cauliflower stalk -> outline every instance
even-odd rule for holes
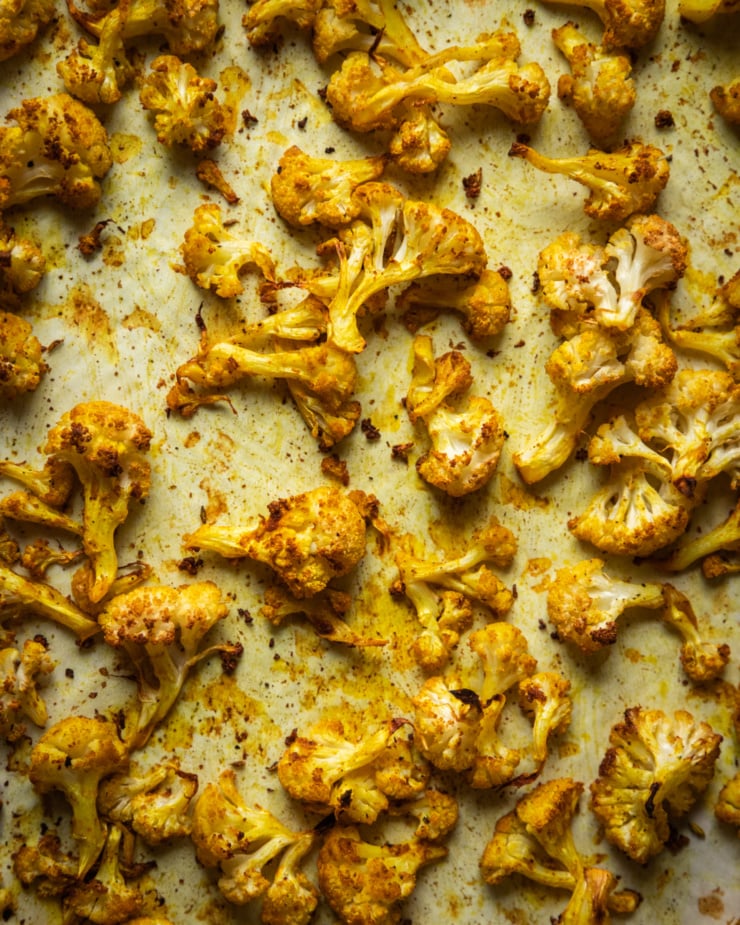
[[[0,563],[0,623],[30,613],[44,617],[71,630],[81,642],[90,638],[101,630],[98,624],[60,592],[45,582],[29,579]]]

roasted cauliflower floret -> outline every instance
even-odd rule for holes
[[[355,826],[336,826],[326,835],[318,856],[318,880],[322,895],[341,922],[351,925],[387,925],[399,921],[401,903],[410,896],[415,887],[418,873],[423,866],[446,857],[448,849],[437,844],[416,838],[397,844],[372,844],[365,841]]]
[[[379,179],[385,169],[386,157],[381,155],[350,160],[337,160],[327,157],[310,156],[295,145],[285,151],[278,162],[278,167],[271,179],[271,196],[277,212],[293,226],[300,227],[318,223],[335,229],[354,220],[360,212],[360,205],[353,197],[354,190],[363,183]]]
[[[62,79],[68,93],[86,103],[93,104],[114,104],[122,98],[123,90],[134,80],[135,70],[128,56],[122,35],[129,4],[124,2],[110,11],[101,24],[98,43],[93,43],[82,37],[75,48],[63,59],[57,62],[56,71]]]
[[[740,125],[740,76],[722,84],[717,85],[710,90],[710,98],[716,111],[729,123],[734,126]],[[736,10],[740,10],[740,5],[735,0],[734,5]]]
[[[43,28],[53,19],[56,9],[54,0],[5,0],[0,6],[0,62],[15,55],[32,43]]]
[[[591,653],[617,641],[617,620],[627,610],[634,607],[656,609],[664,607],[663,585],[653,582],[638,583],[613,577],[604,571],[604,560],[592,558],[558,570],[548,591],[547,602],[548,617],[555,627],[559,638],[574,643],[583,652]]]
[[[206,867],[220,869],[218,887],[230,904],[243,905],[264,896],[271,916],[266,922],[304,925],[308,922],[318,902],[318,892],[297,866],[314,844],[315,836],[311,831],[297,832],[288,828],[270,812],[258,806],[249,806],[238,791],[234,771],[229,769],[221,773],[217,783],[208,783],[195,804],[191,836],[198,860]],[[270,862],[281,856],[281,863],[272,881],[262,871]],[[286,917],[289,911],[295,918]]]
[[[632,65],[628,54],[616,51],[608,51],[588,41],[573,22],[569,22],[552,32],[554,43],[566,58],[571,68],[571,74],[562,75],[558,82],[558,96],[566,104],[572,106],[595,145],[600,148],[608,148],[618,134],[623,122],[635,104],[636,92],[634,82],[631,77]]]
[[[0,623],[31,613],[45,617],[73,631],[81,642],[101,631],[98,624],[60,592],[50,585],[40,581],[29,579],[0,563]]]
[[[420,63],[427,57],[427,53],[420,45],[418,39],[405,21],[401,11],[392,0],[323,0],[313,23],[312,40],[314,54],[320,64],[325,64],[333,55],[356,51],[362,51],[394,60],[407,67]]]
[[[470,769],[475,762],[477,737],[479,729],[480,704],[476,693],[467,689],[451,690],[442,677],[434,676],[427,679],[412,700],[414,711],[414,724],[418,744],[425,757],[437,768],[444,771],[450,770],[461,772]]]
[[[99,813],[107,820],[130,827],[151,847],[178,837],[189,836],[192,827],[191,812],[192,803],[198,788],[198,779],[196,775],[182,771],[176,762],[165,762],[155,765],[146,772],[133,766],[123,773],[114,774],[102,781],[98,789],[97,804]]]
[[[16,309],[21,305],[22,297],[37,287],[41,280],[45,271],[45,259],[43,253],[34,241],[16,235],[15,230],[4,223],[0,213],[0,307]]]
[[[153,731],[174,705],[191,667],[204,658],[219,651],[234,658],[241,655],[241,645],[225,643],[202,649],[202,642],[209,630],[227,615],[228,609],[219,589],[213,582],[207,581],[177,587],[163,586],[145,586],[117,596],[107,603],[98,618],[106,642],[113,647],[123,649],[128,654],[135,669],[139,690],[139,705],[132,719],[126,726],[127,742],[130,748],[142,748]]]
[[[717,818],[726,823],[735,826],[740,834],[740,771],[734,777],[726,781],[720,791],[714,811]]]
[[[42,637],[25,640],[21,651],[12,647],[0,649],[0,737],[8,741],[15,741],[25,734],[27,720],[40,727],[45,726],[48,718],[47,709],[38,687],[44,677],[52,672],[56,664],[49,654]]]
[[[247,37],[250,44],[256,47],[274,44],[280,37],[280,27],[284,21],[293,22],[299,29],[308,30],[312,27],[316,16],[324,0],[301,0],[290,2],[283,0],[254,0],[243,18],[243,24],[247,31]]]
[[[730,658],[730,647],[725,643],[716,644],[705,640],[699,630],[698,621],[691,603],[687,597],[670,584],[665,584],[664,589],[665,606],[663,612],[663,620],[678,631],[683,640],[680,652],[680,660],[685,672],[692,681],[701,683],[716,679],[724,670]]]
[[[531,754],[538,774],[542,770],[549,754],[548,745],[550,736],[561,734],[569,727],[572,715],[571,684],[568,679],[554,671],[536,672],[521,680],[518,686],[519,703],[522,711],[532,719],[533,725]]]
[[[713,528],[705,530],[689,540],[685,540],[672,548],[669,556],[660,563],[662,569],[674,572],[682,571],[698,560],[702,559],[702,570],[706,578],[717,578],[737,570],[737,563],[733,561],[732,554],[740,550],[740,498],[726,519]]]
[[[669,838],[671,824],[686,814],[705,790],[713,776],[722,738],[705,722],[697,722],[686,710],[678,710],[671,716],[659,710],[636,706],[626,710],[622,721],[611,728],[609,746],[600,765],[598,778],[591,784],[591,808],[604,829],[606,838],[638,863],[645,863],[663,849]]]
[[[592,10],[600,19],[605,27],[602,42],[606,48],[626,48],[635,51],[650,43],[656,36],[662,24],[665,13],[665,0],[565,0],[568,5]],[[550,4],[557,0],[544,0]]]
[[[10,401],[36,390],[48,368],[43,358],[43,348],[33,332],[32,326],[23,318],[13,313],[0,310],[0,401]]]
[[[120,740],[115,725],[107,721],[80,716],[70,716],[58,722],[43,734],[31,752],[29,778],[36,791],[41,794],[58,790],[63,792],[72,809],[72,834],[79,844],[79,856],[78,877],[83,877],[93,866],[105,844],[107,828],[98,815],[96,804],[98,789],[102,779],[126,767],[128,763],[128,751]]]
[[[16,124],[0,127],[0,210],[24,204],[37,197],[51,195],[68,207],[84,209],[96,205],[102,195],[99,180],[105,176],[113,163],[106,130],[91,109],[64,92],[50,96],[27,99],[7,114],[6,121]]]
[[[586,186],[591,191],[584,204],[584,212],[592,218],[617,222],[622,221],[635,213],[647,212],[652,209],[660,193],[669,180],[670,170],[665,154],[657,147],[636,142],[629,142],[609,153],[591,149],[586,155],[558,158],[545,157],[526,144],[516,142],[510,148],[509,155],[524,159],[538,169],[548,173],[564,175]]]
[[[678,9],[680,16],[684,19],[697,24],[705,22],[717,15],[738,12],[740,8],[739,0],[679,0]]]
[[[184,62],[174,55],[160,55],[151,62],[150,71],[144,79],[139,94],[140,100],[144,109],[154,114],[154,127],[159,142],[168,147],[183,145],[197,153],[211,150],[219,145],[229,130],[230,112],[216,97],[218,85],[214,79],[200,76],[191,64]]]
[[[414,747],[412,729],[406,720],[391,719],[356,740],[348,735],[341,721],[325,720],[316,725],[306,734],[293,737],[277,764],[278,779],[291,797],[302,802],[314,811],[331,812],[340,823],[373,823],[389,806],[391,800],[404,800],[416,798],[425,788],[429,774],[428,765]]]

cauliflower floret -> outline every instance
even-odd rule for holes
[[[45,258],[37,245],[29,239],[16,236],[14,229],[5,225],[0,214],[0,307],[15,309],[19,307],[23,296],[37,287],[45,271]]]
[[[604,26],[603,45],[608,48],[627,48],[634,51],[639,49],[653,41],[659,31],[665,15],[665,0],[564,0],[568,5],[590,9],[600,18]],[[548,3],[561,2],[561,0],[544,0]]]
[[[737,827],[740,835],[740,771],[734,777],[726,781],[719,793],[714,811],[717,818],[726,823]]]
[[[332,812],[340,823],[374,823],[381,813],[388,809],[390,800],[414,799],[424,790],[429,776],[428,765],[414,747],[412,729],[406,720],[390,719],[375,730],[366,732],[357,742],[349,738],[341,721],[328,720],[318,723],[304,736],[296,735],[290,742],[277,764],[278,779],[289,794],[316,812]]]
[[[740,8],[739,0],[679,0],[678,9],[680,16],[684,19],[697,24],[703,23],[717,15],[738,12]]]
[[[162,586],[145,586],[117,596],[108,602],[99,615],[98,620],[108,645],[126,650],[135,669],[139,690],[139,704],[134,716],[126,726],[127,741],[130,748],[142,748],[156,727],[168,713],[174,704],[190,669],[199,661],[218,651],[233,660],[241,655],[241,645],[226,643],[202,649],[201,644],[208,631],[228,614],[228,606],[223,600],[219,588],[212,582],[206,581],[177,587]]]
[[[600,764],[599,776],[591,785],[591,808],[604,828],[606,838],[638,863],[645,863],[663,849],[670,836],[670,825],[688,812],[707,787],[713,776],[722,738],[705,722],[697,722],[688,711],[679,710],[670,716],[657,709],[650,710],[637,706],[625,710],[624,720],[612,727],[609,739],[610,746]]]
[[[127,772],[113,775],[102,781],[98,790],[97,803],[99,814],[112,822],[127,825],[149,845],[156,846],[173,838],[189,836],[191,829],[191,805],[198,788],[198,776],[182,771],[176,761],[156,765],[147,771],[132,766]]]
[[[628,54],[616,51],[610,52],[588,41],[573,22],[569,22],[552,31],[553,42],[566,58],[571,68],[571,74],[562,75],[558,82],[558,96],[564,102],[573,107],[595,145],[603,149],[609,147],[619,132],[623,122],[633,107],[636,99],[635,85],[631,77],[632,65]]]
[[[670,584],[665,584],[664,589],[665,606],[663,612],[663,620],[677,630],[684,640],[680,652],[680,659],[685,672],[692,681],[703,683],[715,679],[722,673],[729,660],[730,648],[726,643],[714,644],[703,639],[699,631],[697,618],[689,599]]]
[[[634,607],[656,609],[664,607],[663,585],[652,582],[638,583],[613,577],[605,573],[603,559],[591,558],[558,570],[548,591],[547,602],[548,617],[555,627],[559,638],[574,643],[583,652],[592,653],[617,641],[617,620],[627,610]]]
[[[48,831],[33,845],[24,844],[13,854],[13,872],[23,886],[31,886],[38,881],[38,892],[50,897],[63,896],[77,883],[78,867],[78,860],[62,850],[59,836]]]
[[[563,734],[570,724],[572,713],[572,701],[570,695],[571,684],[569,680],[553,670],[536,673],[520,681],[518,687],[519,702],[522,709],[533,721],[533,733],[531,753],[535,764],[535,773],[539,775],[548,757],[548,740],[552,734]]]
[[[128,763],[128,752],[112,722],[81,716],[70,716],[58,722],[43,734],[31,752],[29,778],[36,791],[41,794],[58,790],[63,792],[72,809],[72,833],[80,848],[78,877],[83,877],[93,866],[105,844],[107,828],[98,815],[96,804],[98,788],[103,778],[126,767]]]
[[[668,182],[670,170],[665,154],[657,147],[636,142],[629,142],[609,154],[592,148],[586,155],[558,158],[547,158],[522,142],[515,142],[509,150],[510,156],[523,158],[538,169],[549,173],[562,174],[588,187],[591,192],[584,204],[584,213],[593,218],[611,221],[622,221],[635,213],[648,212],[654,205],[659,194]]]
[[[234,771],[229,769],[222,772],[217,783],[208,783],[195,804],[191,837],[200,863],[209,868],[220,868],[218,887],[230,904],[243,905],[261,896],[265,896],[273,923],[287,922],[303,925],[308,922],[318,902],[318,892],[297,866],[313,845],[316,837],[312,831],[296,832],[288,828],[270,812],[258,806],[249,806],[238,791]],[[262,871],[266,865],[282,854],[282,862],[271,882]],[[292,910],[293,918],[280,918]]]
[[[192,65],[182,61],[176,55],[162,55],[152,60],[150,73],[144,78],[139,95],[143,108],[154,113],[154,126],[158,141],[168,147],[183,145],[198,153],[213,149],[219,145],[229,130],[231,112],[215,97],[218,86],[215,80],[200,76]]]
[[[0,62],[17,54],[36,39],[37,35],[55,16],[56,6],[53,0],[4,0],[0,7]]]
[[[537,661],[529,652],[527,640],[522,631],[512,624],[496,621],[470,634],[468,642],[472,650],[479,658],[483,674],[482,684],[475,685],[482,707],[487,706],[493,699],[501,697],[510,689],[533,674],[537,666]]]
[[[451,690],[440,676],[429,677],[412,699],[414,710],[414,726],[419,747],[426,758],[439,770],[464,771],[473,766],[476,754],[476,743],[479,725],[480,702],[476,693],[469,690]]]
[[[366,554],[366,525],[362,513],[350,495],[333,486],[321,486],[313,490],[268,503],[269,517],[260,516],[260,522],[254,529],[246,530],[234,527],[205,525],[184,538],[188,549],[210,549],[227,558],[248,557],[270,566],[285,583],[293,595],[300,599],[313,596],[323,590],[332,579],[348,574]]]
[[[395,300],[396,309],[403,313],[403,322],[413,334],[423,325],[436,319],[440,311],[452,310],[462,315],[462,326],[468,336],[475,341],[481,341],[499,334],[510,320],[512,306],[508,284],[501,272],[485,269],[475,281],[454,277],[430,278],[410,284]]]
[[[312,44],[315,58],[324,65],[332,55],[353,51],[362,51],[394,60],[407,67],[411,67],[422,62],[428,54],[420,45],[416,36],[406,23],[400,10],[393,0],[324,0],[315,18],[313,25]]]
[[[352,198],[354,191],[360,184],[378,179],[385,169],[386,157],[382,155],[342,161],[324,157],[316,157],[307,154],[295,145],[284,152],[271,179],[271,196],[276,209],[283,219],[297,227],[318,223],[333,228],[347,224],[356,218],[360,211],[360,204]]]
[[[43,348],[33,332],[32,326],[24,319],[13,313],[0,310],[0,398],[4,403],[36,390],[48,368],[43,359]]]
[[[415,838],[398,844],[372,844],[363,840],[355,826],[336,826],[326,835],[318,856],[318,880],[322,895],[341,921],[347,925],[387,925],[399,921],[400,913],[399,906],[414,890],[419,869],[424,866],[447,856],[447,849],[434,843]]]
[[[134,80],[135,69],[128,57],[122,36],[128,5],[122,2],[106,16],[101,25],[98,44],[94,44],[83,37],[66,58],[57,63],[57,72],[62,79],[67,90],[70,94],[86,103],[95,104],[113,104],[121,99],[123,89]]]
[[[88,639],[100,631],[99,625],[61,593],[46,583],[26,578],[0,563],[0,624],[10,618],[16,618],[26,613],[31,613],[43,616],[73,631],[81,642]]]
[[[26,718],[39,727],[45,726],[48,718],[46,706],[38,689],[39,684],[44,676],[52,672],[56,664],[48,653],[48,648],[42,637],[25,640],[21,651],[15,648],[0,648],[0,737],[10,742],[15,741],[23,736],[26,730]]]
[[[82,103],[65,93],[23,100],[19,108],[11,110],[5,118],[17,124],[0,128],[0,210],[26,203],[39,196],[52,195],[65,205],[74,208],[89,208],[97,204],[101,196],[100,179],[105,176],[113,163],[106,130],[93,112]]]
[[[736,126],[740,125],[740,76],[723,84],[717,85],[710,90],[710,98],[717,112],[730,124]],[[740,11],[740,4],[734,0],[735,9]]]
[[[247,37],[250,44],[256,47],[272,45],[280,38],[279,24],[283,19],[292,22],[300,29],[308,31],[313,25],[316,16],[324,0],[290,0],[253,0],[249,9],[243,18],[243,24],[247,31]]]
[[[667,559],[660,561],[661,568],[673,572],[683,571],[699,559],[703,559],[702,569],[706,578],[716,578],[737,570],[737,565],[729,561],[728,554],[740,550],[740,498],[725,520],[711,529],[704,530],[695,537],[674,547]]]
[[[216,203],[209,202],[195,208],[193,225],[185,233],[181,249],[186,273],[195,284],[205,289],[210,289],[223,298],[227,298],[239,295],[245,290],[239,276],[247,268],[254,265],[269,280],[275,280],[274,263],[267,249],[259,242],[247,240],[235,235],[225,226],[221,209]]]

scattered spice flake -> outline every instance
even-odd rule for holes
[[[513,276],[513,271],[507,266],[503,265],[498,268],[498,273],[504,280],[508,282]]]
[[[253,625],[254,619],[250,612],[247,608],[238,608],[237,612],[239,616],[244,622],[247,625]]]
[[[307,123],[307,117],[303,117],[297,122],[297,126],[301,131],[305,130]]]
[[[182,559],[177,565],[177,569],[192,576],[195,576],[204,563],[202,558],[191,556],[189,556]]]
[[[393,459],[407,462],[411,451],[414,445],[412,441],[406,443],[391,445],[391,455]]]
[[[102,249],[102,243],[101,236],[108,224],[112,223],[112,218],[97,222],[89,233],[81,235],[78,240],[78,250],[85,256],[90,256]],[[117,229],[123,233],[122,229]]]
[[[248,109],[244,109],[241,114],[243,125],[248,129],[259,123],[258,118],[253,115]]]
[[[675,121],[672,113],[668,110],[659,110],[655,116],[655,126],[659,129],[667,129],[675,127]]]
[[[481,192],[482,176],[482,168],[479,167],[477,171],[462,179],[462,183],[467,199],[475,199],[479,197]]]
[[[525,346],[526,341],[523,339],[518,340],[513,346],[516,348],[520,348],[524,346]]]
[[[361,429],[368,441],[376,441],[380,439],[380,432],[372,423],[370,419],[366,418],[361,421]]]
[[[532,282],[531,293],[537,293],[540,288],[540,280],[538,272],[534,271],[532,275]]]
[[[233,643],[229,642],[227,649],[220,650],[220,655],[223,671],[227,674],[232,674],[235,670],[239,661],[243,654],[243,645],[240,643]]]
[[[239,202],[239,197],[224,177],[219,167],[212,159],[205,158],[198,162],[196,169],[196,178],[207,187],[214,189],[221,194],[228,203],[233,205]]]
[[[347,466],[346,461],[342,460],[335,454],[332,454],[323,458],[321,464],[321,469],[322,473],[330,477],[336,478],[342,485],[347,486],[350,480],[349,473]]]
[[[523,14],[523,20],[525,25],[529,27],[533,26],[535,21],[535,11],[532,9],[526,9]]]

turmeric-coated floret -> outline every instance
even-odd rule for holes
[[[428,864],[446,857],[448,852],[445,847],[416,838],[396,844],[376,844],[365,841],[355,826],[336,826],[326,835],[318,856],[318,880],[322,894],[333,911],[345,925],[392,925],[400,920],[402,902],[410,896],[415,888],[419,870]]]
[[[63,594],[52,586],[44,582],[27,578],[0,562],[0,623],[4,623],[7,619],[15,619],[29,613],[45,617],[73,631],[81,642],[88,639],[100,631],[99,625]]]
[[[734,13],[740,11],[740,0],[679,0],[678,11],[681,18],[696,24],[701,24],[720,14]]]
[[[713,87],[710,92],[710,98],[716,111],[729,123],[734,126],[740,126],[740,77],[737,77],[723,84],[719,84]],[[736,9],[740,12],[740,4],[735,2]]]
[[[740,499],[739,499],[725,520],[710,529],[706,529],[692,538],[684,541],[672,548],[669,556],[660,563],[662,569],[673,572],[683,571],[702,558],[702,570],[706,578],[717,578],[737,570],[737,563],[732,561],[732,554],[740,550]]]
[[[281,216],[292,225],[300,227],[318,223],[335,229],[354,220],[360,212],[360,203],[353,199],[354,190],[363,183],[378,179],[385,169],[386,157],[382,155],[348,160],[342,160],[308,155],[295,145],[285,150],[278,163],[278,167],[271,179],[271,196],[276,209]]]
[[[606,48],[625,48],[635,51],[640,49],[654,40],[662,24],[665,14],[665,0],[564,0],[569,5],[592,10],[600,19],[604,27],[602,42]],[[561,0],[544,0],[550,4]]]
[[[35,391],[48,368],[43,358],[43,348],[33,332],[33,328],[25,319],[14,313],[0,310],[0,400],[11,401],[30,392]]]
[[[143,80],[139,94],[140,100],[144,109],[154,114],[154,128],[159,142],[168,147],[184,145],[194,152],[199,153],[213,149],[219,145],[229,130],[231,114],[228,108],[219,101],[216,95],[218,85],[215,80],[201,76],[191,64],[184,62],[174,55],[160,55],[151,62],[150,71]]]
[[[331,580],[349,573],[364,556],[366,547],[366,524],[361,512],[350,496],[336,486],[321,486],[307,492],[272,502],[268,506],[268,517],[260,516],[258,526],[245,530],[237,527],[204,525],[184,539],[189,549],[207,549],[215,551],[227,558],[249,557],[270,566],[286,584],[297,598],[309,597],[323,590]]]
[[[43,637],[25,640],[21,650],[12,647],[0,649],[0,737],[8,741],[15,741],[24,735],[26,728],[25,719],[40,727],[45,726],[48,718],[47,709],[38,687],[44,677],[52,672],[56,664],[48,653],[48,647],[43,641]]]
[[[269,916],[261,920],[269,925],[306,925],[318,903],[318,891],[298,867],[315,842],[316,835],[310,831],[293,831],[265,808],[248,805],[237,788],[235,771],[228,769],[221,773],[217,782],[207,784],[195,805],[191,837],[200,863],[209,868],[219,868],[218,887],[230,903],[241,906],[263,896]],[[278,857],[281,861],[271,880],[264,869]]]
[[[88,104],[114,104],[122,98],[123,90],[134,80],[135,70],[128,56],[122,35],[128,9],[128,3],[121,3],[104,18],[101,26],[98,43],[94,44],[84,37],[80,38],[77,46],[63,59],[57,62],[56,71],[62,79],[68,93]]]
[[[6,120],[16,124],[0,127],[0,210],[25,203],[40,196],[52,195],[66,206],[83,209],[96,205],[102,195],[99,180],[105,176],[113,163],[106,130],[92,110],[65,92],[49,96],[27,99],[8,113]]]
[[[519,681],[518,690],[519,702],[523,712],[532,719],[533,725],[531,753],[536,772],[541,771],[548,757],[548,743],[550,736],[562,734],[570,725],[572,714],[571,683],[567,678],[555,671],[541,671]]]
[[[689,712],[680,709],[670,716],[657,709],[647,709],[637,706],[626,710],[622,721],[611,727],[609,746],[599,767],[599,776],[591,785],[591,808],[604,829],[606,838],[638,863],[644,863],[662,851],[670,837],[672,824],[685,816],[705,790],[713,777],[722,737],[705,722],[696,720]]]
[[[632,64],[628,55],[620,51],[609,51],[590,42],[572,21],[552,31],[553,41],[568,61],[572,73],[562,75],[558,82],[558,96],[565,103],[573,107],[593,142],[599,148],[606,149],[614,142],[624,121],[634,106],[637,96],[634,82],[631,77]]]
[[[53,0],[4,0],[0,6],[0,61],[6,60],[17,54],[32,43],[40,32],[55,16],[56,6]]]
[[[241,654],[241,645],[225,643],[202,649],[202,642],[209,630],[227,615],[228,609],[219,589],[213,582],[205,581],[177,587],[161,585],[140,587],[110,599],[98,617],[106,642],[115,648],[123,649],[129,656],[135,669],[139,690],[139,705],[126,726],[127,742],[131,748],[142,748],[156,727],[173,707],[190,669],[202,659],[219,651],[235,659]]]
[[[113,722],[81,716],[69,716],[48,729],[41,737],[31,752],[29,778],[36,791],[41,794],[59,790],[63,792],[72,809],[72,834],[79,843],[80,850],[78,876],[83,877],[95,863],[105,843],[107,828],[99,817],[96,805],[97,793],[102,779],[126,767],[128,763],[128,753]]]
[[[725,643],[715,644],[705,639],[699,629],[697,618],[690,600],[681,592],[669,584],[664,584],[665,605],[662,616],[664,621],[678,631],[683,640],[680,652],[680,660],[685,672],[692,681],[702,683],[716,679],[722,674],[730,658],[730,646]]]
[[[735,776],[726,781],[719,793],[714,810],[716,817],[723,822],[736,827],[740,836],[740,772],[736,772]]]
[[[522,142],[516,142],[510,148],[509,155],[522,158],[538,169],[548,173],[561,174],[586,186],[591,191],[584,204],[584,211],[590,217],[607,221],[623,221],[634,213],[647,212],[653,208],[658,196],[667,183],[670,175],[669,163],[663,151],[652,145],[630,142],[608,153],[592,149],[585,155],[549,159]]]
[[[0,307],[16,309],[21,305],[22,297],[37,287],[41,280],[45,271],[46,262],[43,253],[35,242],[27,238],[16,235],[15,230],[4,223],[0,213]]]
[[[469,637],[469,645],[480,661],[483,677],[482,682],[476,689],[482,705],[486,706],[491,700],[505,694],[510,689],[534,673],[538,661],[530,654],[527,639],[520,629],[512,624],[501,621],[494,621],[471,633]]]
[[[406,67],[411,67],[422,62],[428,54],[420,45],[417,37],[407,24],[400,9],[393,0],[323,0],[314,20],[312,34],[312,45],[315,57],[323,65],[334,55],[358,50],[396,61]]]
[[[291,22],[298,28],[307,31],[311,29],[317,14],[323,3],[323,0],[278,0],[253,0],[248,11],[243,18],[243,24],[247,31],[247,39],[252,46],[261,47],[274,44],[281,36],[280,29],[284,22]]]

